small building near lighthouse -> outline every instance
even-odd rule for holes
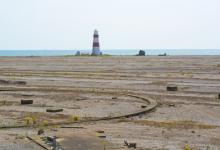
[[[93,42],[92,55],[97,55],[95,56],[100,55],[102,54],[100,50],[99,36],[98,32],[96,29],[94,32],[93,38]]]

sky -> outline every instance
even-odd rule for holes
[[[41,50],[39,49],[49,50],[92,49],[92,38],[94,30],[97,29],[100,35],[100,44],[102,49],[220,49],[220,0],[0,0],[0,50]]]

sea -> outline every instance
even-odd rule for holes
[[[91,52],[91,50],[0,50],[0,56],[64,56],[75,55],[77,51],[80,51],[82,55],[83,54],[90,54]],[[210,55],[214,56],[216,55],[220,55],[220,49],[147,49],[143,51],[145,51],[146,55],[150,55],[155,56],[165,54],[172,56],[192,56],[205,56]],[[113,49],[115,50],[102,50],[102,53],[108,55],[123,55],[128,56],[137,55],[139,51],[139,50],[132,49],[128,50],[124,49],[123,50],[119,50]]]

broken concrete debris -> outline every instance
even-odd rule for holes
[[[21,103],[21,105],[28,105],[33,104],[33,100],[23,100],[22,98]]]
[[[129,143],[126,141],[124,141],[125,146],[127,146],[129,148],[135,148],[136,150],[137,144],[135,143]]]

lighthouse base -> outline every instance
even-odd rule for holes
[[[91,55],[95,56],[102,55],[102,54],[100,50],[96,50],[94,48]]]

